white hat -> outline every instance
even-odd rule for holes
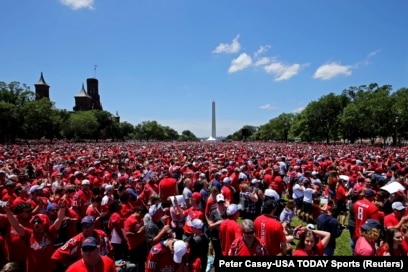
[[[45,187],[42,185],[34,185],[30,188],[29,192],[31,195],[34,191],[35,192],[39,190],[41,190]]]
[[[316,171],[312,171],[311,175],[314,176],[318,175],[318,172]]]
[[[241,172],[240,174],[239,172],[239,179],[247,180],[248,178],[246,174]]]
[[[196,229],[202,229],[204,224],[202,220],[197,218],[191,221],[188,221],[188,225],[191,227],[195,228]]]
[[[150,216],[154,216],[158,210],[162,209],[161,203],[157,203],[159,204],[151,205],[149,209],[149,214]]]
[[[225,199],[223,195],[221,194],[217,194],[216,199],[216,201],[217,203],[221,201],[225,202]]]
[[[279,195],[275,190],[271,189],[266,189],[264,193],[264,195],[268,197],[276,199],[275,200],[275,201],[279,201],[280,200],[280,196]]]
[[[260,182],[260,180],[255,178],[253,179],[252,179],[251,183],[254,184],[255,184]]]
[[[223,179],[223,183],[230,183],[231,181],[230,177],[226,177]]]
[[[201,173],[200,172],[199,177],[204,178],[206,177],[206,174],[205,173]]]
[[[399,202],[396,202],[392,203],[392,209],[395,210],[401,211],[406,209],[406,207],[402,204],[404,203]]]
[[[81,185],[90,185],[90,181],[88,179],[84,179],[83,181],[82,179]]]
[[[242,206],[238,204],[239,205],[235,204],[230,204],[227,208],[226,212],[228,216],[231,216],[235,214],[240,210],[242,209]]]
[[[175,263],[181,263],[182,259],[182,258],[185,254],[187,250],[187,247],[184,241],[180,240],[178,240],[174,242],[173,246],[174,250],[173,259]]]
[[[105,189],[104,194],[107,194],[107,192],[113,190],[114,187],[112,187],[114,186],[109,184],[105,186],[104,191]]]
[[[306,228],[312,230],[316,229],[314,228],[316,227],[312,224],[307,224]]]

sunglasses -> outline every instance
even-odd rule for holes
[[[87,246],[89,247],[83,247],[82,250],[84,252],[89,252],[93,251],[98,247],[91,247]]]
[[[59,210],[57,209],[53,209],[49,210],[49,212],[57,212]]]
[[[248,231],[246,232],[242,232],[246,235],[253,235],[254,233],[254,231]]]
[[[42,221],[40,220],[37,220],[33,221],[33,224],[42,224]]]

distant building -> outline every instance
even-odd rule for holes
[[[120,116],[119,116],[117,111],[116,110],[116,115],[114,116],[114,120],[118,123],[120,123]]]
[[[83,83],[81,89],[79,93],[74,96],[75,101],[75,105],[73,108],[74,111],[85,111],[94,109],[99,110],[103,110],[100,100],[98,82],[97,78],[87,78],[87,92],[85,89]],[[49,91],[50,87],[46,82],[44,78],[43,74],[41,71],[40,78],[36,84],[34,84],[35,88],[35,96],[36,100],[44,98],[50,99],[49,95]]]
[[[94,78],[88,78],[87,81],[87,92],[85,89],[83,83],[81,89],[79,93],[74,97],[75,101],[75,105],[73,108],[74,111],[85,111],[94,109],[99,110],[103,110],[100,100],[98,84],[98,80]]]
[[[49,96],[49,91],[50,87],[46,82],[44,79],[43,74],[41,71],[40,78],[36,84],[34,84],[35,88],[35,99],[38,100],[44,98],[50,99]]]

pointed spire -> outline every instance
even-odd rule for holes
[[[40,78],[36,84],[37,85],[44,85],[49,86],[45,81],[43,76],[43,72],[41,72],[40,77]]]
[[[85,90],[84,85],[84,83],[82,83],[82,87],[80,91],[75,97],[87,97],[91,98],[87,93]]]
[[[116,116],[120,116],[118,114],[118,111],[116,111]]]

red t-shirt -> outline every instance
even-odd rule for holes
[[[353,209],[355,217],[356,225],[355,229],[354,238],[360,237],[360,227],[365,223],[367,219],[372,219],[379,220],[378,209],[375,204],[368,200],[364,198],[355,202],[353,206]]]
[[[207,203],[206,201],[205,213],[208,217],[211,213],[211,211],[217,207],[216,199],[213,198],[211,194],[208,198]]]
[[[286,236],[283,227],[279,221],[271,217],[265,215],[261,215],[256,218],[254,222],[255,236],[259,238],[267,247],[267,251],[270,256],[275,256],[282,252],[281,243],[286,242]]]
[[[115,264],[113,260],[106,256],[100,256],[101,260],[93,267],[93,271],[104,272],[116,272]],[[89,271],[82,259],[80,259],[67,268],[66,272],[87,272]]]
[[[269,188],[273,189],[274,190],[280,194],[282,194],[284,188],[283,184],[283,180],[281,176],[277,175],[278,176],[274,176],[270,184],[269,183]]]
[[[198,218],[204,222],[205,218],[204,214],[201,209],[195,209],[194,207],[190,207],[190,208],[184,211],[184,216],[186,216],[186,222],[184,225],[184,233],[191,234],[193,234],[193,231],[191,227],[186,223],[188,222]]]
[[[63,264],[71,264],[81,258],[81,249],[82,243],[85,238],[82,232],[77,235],[73,237],[62,246],[55,251],[52,256],[52,259]],[[99,246],[100,255],[106,255],[113,249],[111,245],[108,241],[108,238],[105,232],[101,230],[95,229],[93,236],[98,240]]]
[[[5,243],[4,252],[6,257],[8,261],[13,262],[25,263],[28,248],[25,242],[19,234],[15,230],[10,224],[8,220],[7,215],[0,215],[0,228],[5,230],[4,245]],[[25,221],[19,220],[20,224],[27,228],[31,227],[30,221]]]
[[[232,190],[228,187],[224,185],[221,189],[221,193],[224,197],[225,201],[229,203],[232,203],[233,198],[232,197]]]
[[[242,230],[240,224],[235,221],[235,220],[231,219],[227,219],[223,220],[220,226],[219,237],[221,241],[221,245],[222,251],[223,256],[227,256],[233,241],[241,237],[242,235]]]
[[[26,257],[26,272],[34,272],[41,271],[48,272],[46,271],[53,272],[56,267],[55,262],[51,258],[54,251],[54,242],[56,238],[57,232],[52,224],[47,232],[46,230],[41,236],[41,238],[37,238],[32,229],[25,228],[26,233],[23,238],[25,242],[28,247],[28,251]]]
[[[399,223],[400,220],[395,216],[394,212],[390,214],[389,214],[384,217],[384,226],[385,228],[389,228],[395,226]]]
[[[310,252],[307,252],[303,249],[298,248],[293,252],[292,256],[323,256],[324,254],[325,249],[321,241],[319,241],[316,246],[316,249]]]
[[[127,236],[128,246],[129,250],[131,250],[143,243],[146,243],[146,235],[144,231],[143,231],[139,233],[137,232],[144,226],[144,222],[142,218],[140,219],[137,218],[133,215],[131,215],[125,220],[124,225],[125,232],[131,232],[135,234],[136,235],[131,235]]]
[[[390,254],[390,249],[387,243],[383,243],[380,248],[379,248],[377,252],[377,256],[390,256],[387,254]],[[398,247],[397,249],[393,249],[393,255],[391,256],[407,256],[407,252],[404,249],[404,247]],[[386,254],[388,255],[383,255]]]
[[[175,178],[167,177],[165,178],[164,178],[159,182],[160,194],[161,201],[164,203],[171,203],[168,201],[168,197],[176,195],[177,191],[177,181]]]
[[[259,238],[255,237],[254,236],[254,241],[250,247],[245,243],[243,237],[240,237],[233,242],[228,253],[228,256],[267,256],[267,249],[265,245]]]
[[[173,255],[170,250],[170,249],[166,247],[163,243],[164,242],[160,242],[152,247],[148,255],[146,265],[146,272],[167,271],[176,271],[176,265],[174,261],[173,260]]]

